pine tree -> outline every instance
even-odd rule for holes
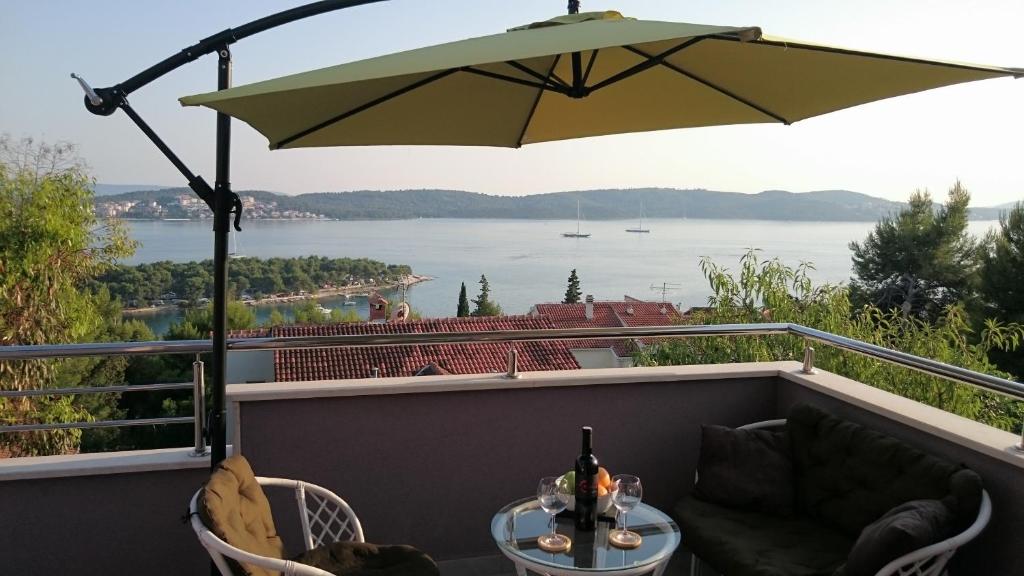
[[[979,263],[979,248],[967,232],[969,194],[959,181],[949,190],[948,201],[936,210],[928,192],[915,192],[910,199],[909,206],[894,217],[883,218],[863,243],[851,242],[855,275],[851,282],[851,299],[858,307],[868,303],[885,311],[898,308],[904,315],[933,320],[940,318],[945,307],[960,302],[969,302],[975,297]]]
[[[502,315],[502,309],[497,303],[493,302],[489,299],[490,290],[488,281],[485,275],[481,275],[480,283],[481,287],[478,298],[472,300],[475,306],[474,310],[470,316],[498,316]]]
[[[457,312],[457,317],[466,317],[470,315],[469,301],[468,300],[466,287],[464,281],[461,285],[458,301]]]
[[[570,304],[579,303],[582,292],[580,286],[580,282],[575,268],[573,269],[568,279],[568,284],[563,303]]]

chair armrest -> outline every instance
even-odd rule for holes
[[[261,486],[287,488],[294,491],[304,538],[304,546],[307,551],[321,545],[341,541],[365,542],[364,534],[359,519],[347,502],[331,491],[315,484],[291,479],[264,477],[255,477]]]
[[[753,429],[774,428],[786,426],[787,419],[772,419],[774,420],[769,420],[752,423],[737,427],[739,429]]]

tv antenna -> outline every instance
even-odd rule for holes
[[[664,282],[660,285],[652,284],[650,287],[651,290],[661,293],[662,297],[662,303],[666,303],[666,297],[669,292],[674,292],[680,290],[682,284],[676,283],[672,283]]]

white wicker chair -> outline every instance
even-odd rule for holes
[[[913,551],[890,562],[877,572],[875,576],[941,576],[946,574],[945,567],[958,548],[974,539],[987,525],[991,516],[991,502],[989,494],[983,489],[982,499],[976,519],[969,527],[962,532],[947,539],[923,548]],[[786,425],[786,418],[753,423],[738,427],[742,429],[773,428]],[[701,573],[702,563],[696,555],[691,555],[691,576],[697,576]]]
[[[264,477],[255,477],[259,484],[264,487],[290,488],[294,491],[302,528],[305,549],[309,551],[320,545],[340,541],[365,542],[360,522],[350,506],[334,493],[320,486],[296,480]],[[198,500],[204,488],[200,488],[192,497],[189,508],[191,526],[223,576],[235,576],[224,557],[278,571],[287,576],[333,576],[328,572],[289,560],[284,560],[256,555],[237,548],[220,539],[204,525],[198,513]]]

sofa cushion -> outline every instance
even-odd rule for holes
[[[673,510],[680,527],[684,544],[700,558],[714,567],[717,571],[730,576],[831,576],[845,561],[854,540],[840,532],[800,516],[786,517],[738,510],[703,501],[689,495],[679,502]]]
[[[791,439],[796,478],[796,502],[798,510],[813,519],[840,530],[853,539],[858,537],[862,530],[895,506],[912,500],[945,498],[951,495],[954,485],[954,477],[963,467],[926,454],[900,441],[851,422],[839,419],[811,406],[799,404],[790,412],[787,427]],[[973,517],[977,512],[976,502],[980,502],[980,483],[972,486],[972,473],[961,477],[963,495],[954,496],[950,506],[957,513],[958,523],[962,521],[961,515]],[[966,493],[977,490],[977,500]]]
[[[889,511],[881,518],[864,529],[852,548],[841,576],[874,576],[880,569],[893,560],[910,552],[946,539],[954,533],[954,515],[946,505],[937,500],[918,500],[902,504]]]
[[[279,559],[283,558],[283,543],[276,531],[269,503],[247,460],[242,455],[235,455],[220,462],[207,483],[198,501],[198,511],[205,526],[218,537],[232,546],[257,555]],[[278,572],[228,559],[236,573],[254,576],[277,576]]]
[[[697,497],[705,501],[729,507],[778,515],[792,515],[794,508],[795,486],[788,439],[785,433],[761,429],[735,429],[714,425],[703,425],[701,447],[698,465],[698,479],[694,492]]]
[[[298,556],[294,560],[300,563],[316,567],[336,575],[351,576],[439,576],[438,567],[431,558],[414,547],[403,545],[377,545],[366,543],[345,541],[319,546]]]

